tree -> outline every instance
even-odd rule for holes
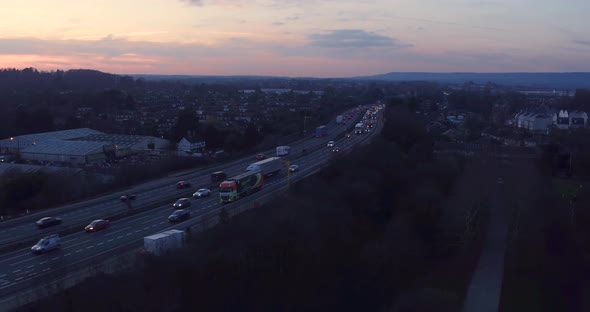
[[[178,119],[173,129],[173,140],[177,142],[181,139],[186,136],[195,137],[199,132],[200,125],[199,124],[199,120],[195,111],[190,110],[186,109],[188,110],[183,110],[178,113]]]

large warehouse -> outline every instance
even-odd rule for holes
[[[25,135],[0,140],[0,155],[4,153],[19,154],[21,159],[43,163],[60,163],[78,166],[97,163],[113,157],[117,158],[148,151],[166,149],[170,144],[168,140],[149,136],[127,135],[108,134],[88,128],[66,130]]]
[[[22,135],[0,140],[0,153],[5,152],[10,152],[14,153],[18,151],[34,145],[40,142],[51,139],[58,140],[69,140],[83,137],[95,134],[105,134],[102,132],[87,128],[79,128],[75,129],[47,132],[34,134]]]
[[[129,135],[107,134],[92,134],[84,137],[73,139],[77,141],[100,142],[111,144],[114,145],[115,157],[122,157],[143,152],[143,151],[156,150],[160,150],[168,148],[171,143],[167,140],[149,136]]]
[[[106,151],[113,146],[109,143],[99,142],[81,141],[63,140],[49,139],[20,150],[20,158],[24,160],[35,161],[43,163],[67,163],[73,165],[82,165],[91,164],[99,162],[104,162],[106,158]]]

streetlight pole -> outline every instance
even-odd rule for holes
[[[289,191],[290,189],[290,175],[291,177],[290,172],[291,172],[290,169],[290,160],[286,160],[285,162],[287,169],[287,174],[288,186]]]

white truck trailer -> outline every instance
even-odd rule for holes
[[[170,250],[182,247],[184,242],[184,232],[179,230],[171,230],[155,234],[150,236],[144,237],[144,247],[148,253],[159,256],[164,254]]]
[[[279,172],[283,165],[281,158],[277,157],[271,157],[251,164],[247,167],[246,171],[261,171],[265,177],[271,176]]]
[[[289,154],[291,147],[287,146],[278,146],[276,149],[276,155],[279,156],[284,156],[289,155]]]

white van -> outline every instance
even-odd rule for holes
[[[59,235],[57,234],[53,234],[43,238],[35,245],[31,248],[31,251],[35,254],[41,254],[51,250],[61,248],[60,239]]]

